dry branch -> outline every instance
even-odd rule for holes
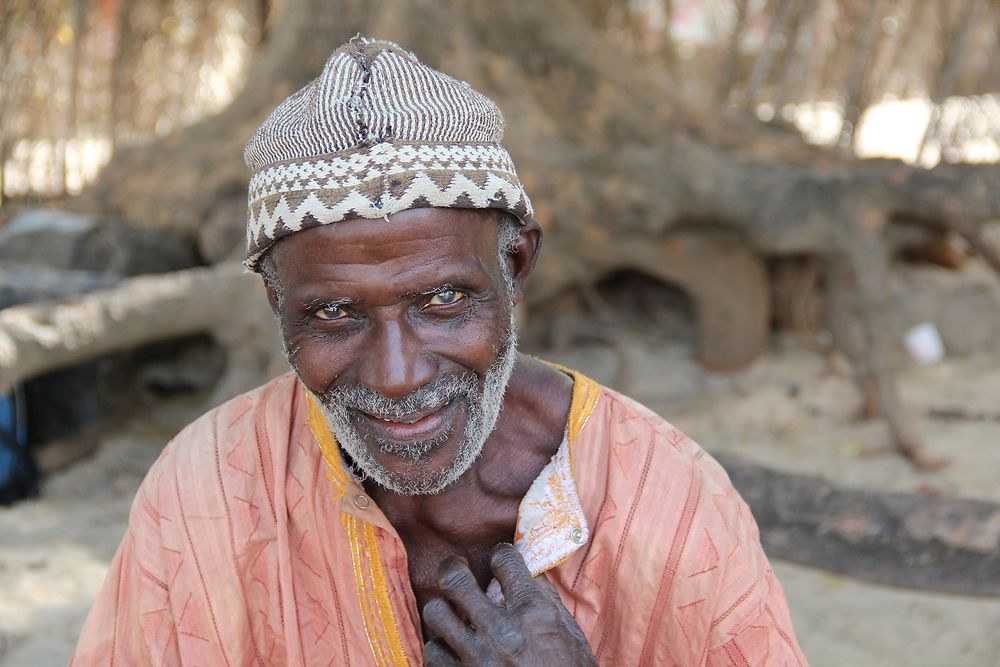
[[[69,302],[41,303],[12,307],[0,311],[0,388],[5,390],[17,382],[50,370],[80,362],[105,353],[147,343],[216,329],[232,318],[238,318],[249,296],[256,296],[259,280],[251,274],[245,274],[240,264],[222,264],[215,267],[194,269],[130,279],[112,288],[91,293]]]
[[[897,586],[966,595],[1000,596],[1000,506],[992,502],[924,494],[888,493],[840,487],[823,478],[776,471],[733,456],[718,456],[738,489],[751,508],[761,531],[761,538],[768,555],[868,580]]]

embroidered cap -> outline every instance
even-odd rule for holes
[[[428,67],[394,43],[356,37],[333,53],[320,76],[281,103],[267,118],[246,146],[244,158],[253,173],[249,187],[246,267],[256,272],[260,256],[281,237],[310,227],[359,218],[377,219],[405,210],[422,207],[491,208],[509,211],[523,221],[532,214],[532,206],[518,179],[510,155],[500,144],[505,126],[502,114],[493,101],[466,84]]]

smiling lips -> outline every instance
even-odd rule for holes
[[[454,401],[450,401],[444,405],[436,409],[417,412],[401,417],[386,418],[362,412],[371,426],[377,431],[381,432],[389,439],[397,441],[410,441],[427,439],[436,435],[448,423],[446,417]]]

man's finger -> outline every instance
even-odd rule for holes
[[[423,662],[426,667],[459,667],[461,664],[452,652],[442,644],[441,640],[436,639],[429,642],[425,643],[423,650]]]
[[[521,555],[513,545],[503,543],[496,546],[491,555],[491,568],[502,589],[508,606],[517,606],[536,598],[540,593],[539,589]]]
[[[465,561],[454,556],[443,559],[439,569],[439,587],[443,596],[476,628],[482,628],[497,622],[500,609],[487,598]]]
[[[441,598],[434,598],[423,607],[423,620],[433,634],[439,638],[464,662],[474,661],[475,656],[475,645],[476,639],[473,632],[457,615],[448,602]]]

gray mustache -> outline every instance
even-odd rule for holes
[[[459,396],[470,398],[477,394],[479,387],[475,376],[471,373],[440,376],[403,397],[395,398],[388,397],[372,389],[359,384],[343,387],[338,387],[324,394],[323,401],[329,409],[338,406],[386,419],[395,420],[402,419],[417,412],[438,410]]]

